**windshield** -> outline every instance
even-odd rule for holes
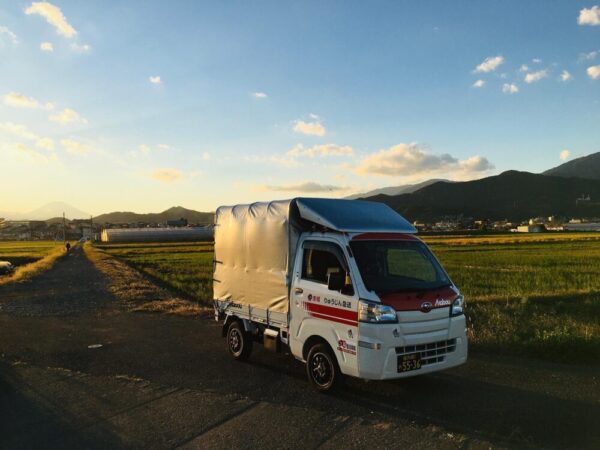
[[[403,291],[413,291],[437,289],[451,284],[448,277],[425,244],[419,241],[353,241],[350,245],[353,252],[364,283],[369,290],[379,293],[387,293]]]

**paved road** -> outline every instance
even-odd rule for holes
[[[218,327],[208,316],[188,318],[158,314],[131,314],[118,309],[119,302],[105,289],[106,281],[78,250],[73,255],[28,285],[0,287],[0,411],[0,448],[213,448],[232,447],[327,448],[375,446],[389,448],[470,448],[509,447],[600,448],[600,390],[597,369],[559,365],[488,355],[474,354],[467,365],[448,372],[394,382],[369,382],[351,380],[344,391],[335,395],[322,395],[309,390],[302,365],[286,355],[275,355],[258,348],[248,363],[234,362],[227,354]],[[77,296],[69,288],[69,280],[86,280],[75,287]],[[101,348],[87,348],[98,343]]]

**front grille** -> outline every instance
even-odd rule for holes
[[[443,362],[446,354],[453,352],[456,348],[456,339],[452,339],[424,344],[411,345],[403,347],[396,347],[396,354],[399,356],[416,353],[420,355],[421,365],[426,365]]]

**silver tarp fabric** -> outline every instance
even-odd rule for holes
[[[288,286],[298,234],[290,224],[290,212],[291,200],[264,203],[221,207],[217,209],[215,229],[215,265],[213,289],[215,300],[229,300],[240,304],[277,312],[288,313]]]

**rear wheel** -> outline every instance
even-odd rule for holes
[[[245,330],[243,326],[240,322],[236,321],[229,326],[227,336],[227,343],[229,352],[235,359],[242,360],[247,360],[252,351],[253,342],[251,336]]]
[[[306,369],[308,378],[311,385],[319,391],[324,392],[330,391],[335,388],[341,383],[343,375],[341,373],[336,359],[327,345],[320,343],[313,346],[310,350],[307,359]]]

